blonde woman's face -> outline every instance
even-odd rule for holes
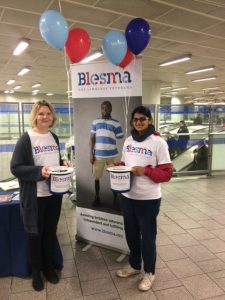
[[[36,123],[37,123],[36,127],[40,129],[47,129],[52,126],[53,120],[53,115],[51,111],[48,107],[49,106],[41,106],[37,114],[37,119]]]

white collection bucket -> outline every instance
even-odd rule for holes
[[[50,167],[49,188],[51,193],[54,194],[64,194],[68,192],[70,187],[71,180],[72,178],[73,168],[69,167],[61,166],[56,166],[54,167]]]
[[[107,168],[107,171],[109,171],[110,179],[110,186],[112,191],[118,192],[122,193],[130,191],[131,187],[131,168],[126,166],[117,166],[113,167]]]

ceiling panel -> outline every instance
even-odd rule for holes
[[[44,93],[51,92],[65,95],[67,88],[67,79],[64,53],[51,47],[42,39],[39,29],[39,20],[42,13],[48,9],[54,9],[62,13],[68,22],[69,28],[80,27],[87,31],[91,39],[91,50],[100,49],[105,33],[113,29],[124,32],[129,22],[134,18],[143,17],[151,26],[152,34],[150,43],[141,54],[143,58],[143,79],[148,80],[159,80],[163,86],[165,83],[175,87],[185,85],[189,88],[178,95],[191,95],[193,91],[199,90],[203,84],[192,84],[191,77],[184,75],[185,71],[214,64],[217,68],[211,73],[204,73],[204,77],[215,73],[217,77],[216,84],[220,84],[220,88],[225,90],[225,0],[219,0],[85,0],[0,0],[0,88],[2,92],[6,88],[5,81],[11,77],[16,79],[16,83],[22,84],[21,92],[31,93],[31,85],[38,81],[42,83],[40,90]],[[168,59],[174,58],[188,53],[192,53],[192,59],[188,62],[162,68],[158,64]],[[31,39],[29,48],[19,57],[13,57],[12,52],[21,38],[27,38]],[[31,71],[25,76],[16,76],[17,72],[25,65],[31,65]],[[215,83],[205,82],[204,87],[211,86]],[[71,64],[66,58],[67,65]],[[98,60],[105,60],[104,56]]]
[[[156,19],[158,20],[158,21],[182,28],[186,28],[190,30],[201,31],[208,27],[213,25],[215,21],[205,16],[199,15],[197,13],[193,13],[179,9],[174,9],[172,10],[166,14]]]

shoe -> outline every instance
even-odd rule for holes
[[[92,204],[95,208],[96,207],[100,206],[100,197],[99,196],[95,196],[95,198]]]
[[[152,286],[155,279],[155,275],[154,275],[151,273],[144,273],[144,275],[141,282],[140,283],[138,287],[139,290],[142,291],[149,291],[147,290],[151,289]]]
[[[44,285],[42,280],[40,271],[35,269],[33,270],[32,271],[32,285],[34,289],[34,290],[39,291],[43,290],[44,289]]]
[[[44,274],[47,280],[48,281],[53,284],[57,284],[59,282],[59,278],[57,274],[53,268],[51,268],[47,269],[45,272],[44,270]]]
[[[140,273],[142,271],[140,270],[135,269],[130,266],[127,267],[122,269],[121,269],[116,272],[116,275],[121,278],[126,278]]]

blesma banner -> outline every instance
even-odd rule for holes
[[[99,159],[100,168],[102,171],[96,182],[96,173],[94,173],[94,166],[91,157],[91,137],[93,133],[93,129],[99,121],[104,128],[104,135],[106,135],[105,127],[117,127],[116,133],[111,136],[113,140],[113,148],[117,149],[115,160],[120,161],[122,150],[126,135],[130,135],[130,116],[134,108],[141,104],[141,93],[142,85],[139,81],[140,74],[131,72],[130,77],[134,85],[139,85],[139,95],[131,96],[126,91],[126,97],[120,95],[120,89],[111,92],[107,91],[97,91],[102,95],[97,97],[95,93],[89,92],[82,92],[79,98],[74,99],[74,109],[75,113],[74,120],[75,147],[76,183],[77,205],[76,211],[77,221],[77,238],[101,246],[124,252],[128,252],[125,236],[122,213],[120,208],[121,194],[113,192],[110,185],[110,174],[107,169],[104,159]],[[111,116],[110,120],[103,118],[102,104],[106,101],[110,102],[112,107]],[[95,64],[85,65],[85,70],[90,70],[90,65],[93,73],[98,74],[102,72],[102,66],[106,63],[95,63]],[[73,76],[80,71],[80,65],[76,65],[71,68],[73,68],[72,82],[74,80]],[[73,91],[73,95],[76,95],[77,91]],[[96,204],[96,195],[98,195],[98,200]],[[134,79],[138,79],[138,84]]]
[[[93,63],[87,64],[81,64],[71,65],[72,91],[72,98],[87,98],[104,97],[110,94],[110,97],[138,96],[142,94],[142,62],[140,58],[135,58],[126,68],[122,68],[114,65],[108,62]]]

